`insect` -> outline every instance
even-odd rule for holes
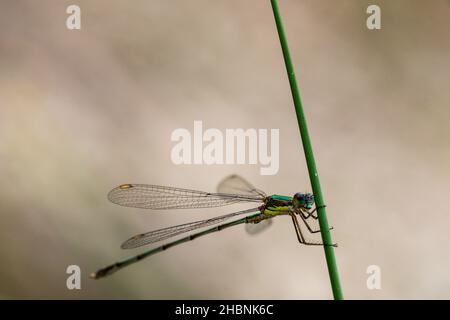
[[[201,236],[241,224],[257,224],[263,221],[282,215],[291,216],[299,243],[306,245],[325,245],[336,246],[336,244],[325,244],[308,240],[304,235],[300,226],[302,222],[309,232],[313,234],[321,231],[310,226],[310,221],[317,220],[316,208],[312,210],[314,203],[314,196],[310,193],[296,193],[293,197],[278,195],[267,196],[263,191],[255,188],[247,181],[236,175],[230,175],[219,184],[217,193],[212,193],[194,190],[146,184],[123,184],[110,191],[107,198],[112,202],[123,206],[158,210],[165,209],[206,208],[224,206],[239,203],[260,203],[258,207],[250,209],[239,211],[209,219],[173,226],[136,235],[127,240],[121,245],[121,249],[131,249],[168,239],[198,229],[216,225],[203,231],[189,235],[121,261],[114,263],[91,274],[91,278],[98,279],[109,275],[123,268],[139,261],[147,257],[182,243],[193,240]],[[223,223],[233,218],[244,215],[244,217],[229,222]]]

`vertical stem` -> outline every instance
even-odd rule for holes
[[[272,7],[280,41],[284,58],[292,94],[300,132],[312,188],[318,210],[318,215],[321,232],[322,240],[324,244],[333,244],[327,219],[326,211],[324,205],[324,200],[321,189],[319,178],[317,171],[311,143],[308,131],[307,125],[301,101],[294,70],[289,51],[288,45],[279,11],[277,0],[271,0]],[[333,293],[334,299],[342,301],[343,297],[334,251],[334,247],[330,245],[325,245],[324,247],[328,270]]]

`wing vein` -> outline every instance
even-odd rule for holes
[[[176,236],[180,234],[216,224],[220,223],[238,215],[253,213],[260,211],[257,207],[220,216],[209,219],[192,222],[170,227],[160,229],[137,235],[132,237],[126,241],[122,244],[121,248],[126,249],[136,248],[141,246],[160,241]]]
[[[216,207],[228,205],[241,202],[262,202],[265,196],[252,194],[211,193],[194,190],[143,184],[126,184],[113,189],[108,193],[108,198],[111,202],[122,206],[151,209],[201,208]]]

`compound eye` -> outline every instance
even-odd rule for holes
[[[304,201],[305,199],[305,195],[301,193],[296,193],[294,196],[295,199],[300,201]]]

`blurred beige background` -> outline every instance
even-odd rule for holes
[[[236,172],[268,193],[289,194],[310,189],[291,96],[269,1],[109,1],[3,0],[0,4],[0,252],[0,298],[146,298],[327,299],[332,297],[322,248],[299,247],[289,218],[277,218],[270,231],[250,237],[241,226],[181,245],[100,281],[88,279],[90,271],[142,250],[126,251],[119,249],[121,242],[136,233],[233,211],[235,207],[169,212],[153,212],[116,206],[108,202],[105,195],[113,186],[128,182],[162,184],[213,191],[222,177]],[[450,136],[450,5],[448,1],[280,0],[280,4],[311,133],[334,239],[340,244],[336,254],[346,298],[391,299],[450,298],[449,212]],[[177,128],[192,129],[194,120],[202,120],[206,128],[280,128],[280,170],[276,176],[259,176],[259,165],[175,166],[170,159],[170,133]],[[375,3],[382,7],[382,30],[370,31],[365,27],[367,5]],[[78,4],[82,11],[82,30],[72,32],[65,27],[67,5]],[[74,263],[82,269],[82,290],[67,291],[65,268]],[[382,269],[382,291],[366,289],[366,268],[374,263]]]

